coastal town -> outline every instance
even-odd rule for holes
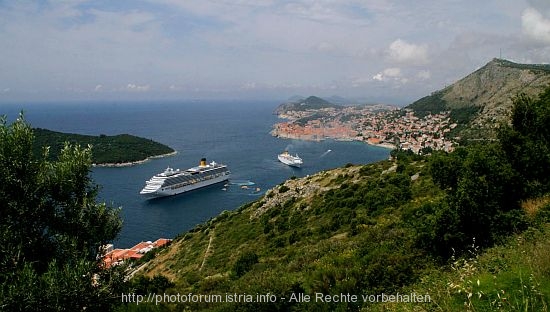
[[[287,110],[278,113],[278,117],[286,121],[275,124],[271,132],[273,136],[284,138],[317,141],[328,139],[351,141],[360,141],[373,145],[393,149],[398,147],[419,154],[435,150],[452,151],[457,144],[457,138],[450,139],[448,134],[458,126],[450,120],[450,112],[444,112],[437,114],[431,114],[421,117],[416,116],[411,109],[403,109],[392,106],[378,104],[380,105],[371,105],[336,107],[327,107],[316,109],[294,110]]]

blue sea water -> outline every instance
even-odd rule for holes
[[[8,121],[15,119],[20,111],[24,110],[26,119],[32,126],[58,131],[94,135],[105,134],[110,135],[127,133],[151,139],[170,146],[178,152],[175,156],[157,159],[136,166],[119,168],[94,168],[91,173],[95,182],[101,186],[100,200],[122,207],[123,229],[114,244],[118,247],[130,247],[141,241],[154,240],[161,237],[171,238],[217,215],[224,210],[232,210],[259,197],[268,189],[293,176],[301,177],[350,163],[365,164],[388,158],[389,150],[356,142],[343,142],[330,140],[317,142],[273,138],[269,133],[273,124],[280,120],[272,113],[278,103],[266,102],[201,101],[187,102],[152,102],[104,102],[8,104],[0,104],[0,115],[8,115]],[[140,196],[139,192],[147,179],[169,167],[184,169],[197,165],[201,157],[228,165],[232,173],[231,183],[224,192],[224,185],[219,184],[172,197],[148,200]],[[286,149],[301,156],[305,162],[302,168],[292,168],[277,161],[277,154]],[[254,184],[245,189],[237,184],[249,181]]]

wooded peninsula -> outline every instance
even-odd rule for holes
[[[35,154],[41,153],[44,147],[49,146],[49,159],[57,159],[66,142],[73,144],[77,144],[84,147],[88,145],[92,145],[92,161],[94,165],[105,166],[119,166],[130,165],[145,161],[150,158],[166,156],[176,153],[175,150],[165,145],[152,140],[127,134],[122,134],[110,136],[103,134],[96,136],[57,132],[45,129],[37,128],[33,130],[35,138],[33,149]]]

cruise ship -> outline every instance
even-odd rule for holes
[[[301,167],[301,166],[303,163],[302,159],[296,154],[297,155],[293,156],[286,151],[282,152],[284,153],[278,155],[278,160],[287,165],[295,167]]]
[[[193,190],[228,180],[230,176],[230,172],[226,165],[220,164],[213,162],[207,164],[206,159],[202,158],[199,165],[188,169],[184,171],[168,167],[165,171],[154,176],[147,181],[145,186],[140,192],[140,194],[149,197],[158,197],[174,195]]]

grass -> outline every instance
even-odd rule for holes
[[[538,214],[541,209],[549,204],[550,204],[550,197],[549,195],[541,197],[526,200],[521,203],[521,205],[523,209],[530,218],[532,219]]]
[[[434,268],[421,278],[420,282],[408,286],[403,293],[414,292],[418,294],[430,294],[431,303],[382,303],[373,305],[368,311],[543,311],[548,311],[550,302],[550,224],[546,224],[540,228],[532,228],[522,234],[510,237],[507,243],[479,252],[474,246],[468,257],[456,259],[447,266],[440,268]]]

